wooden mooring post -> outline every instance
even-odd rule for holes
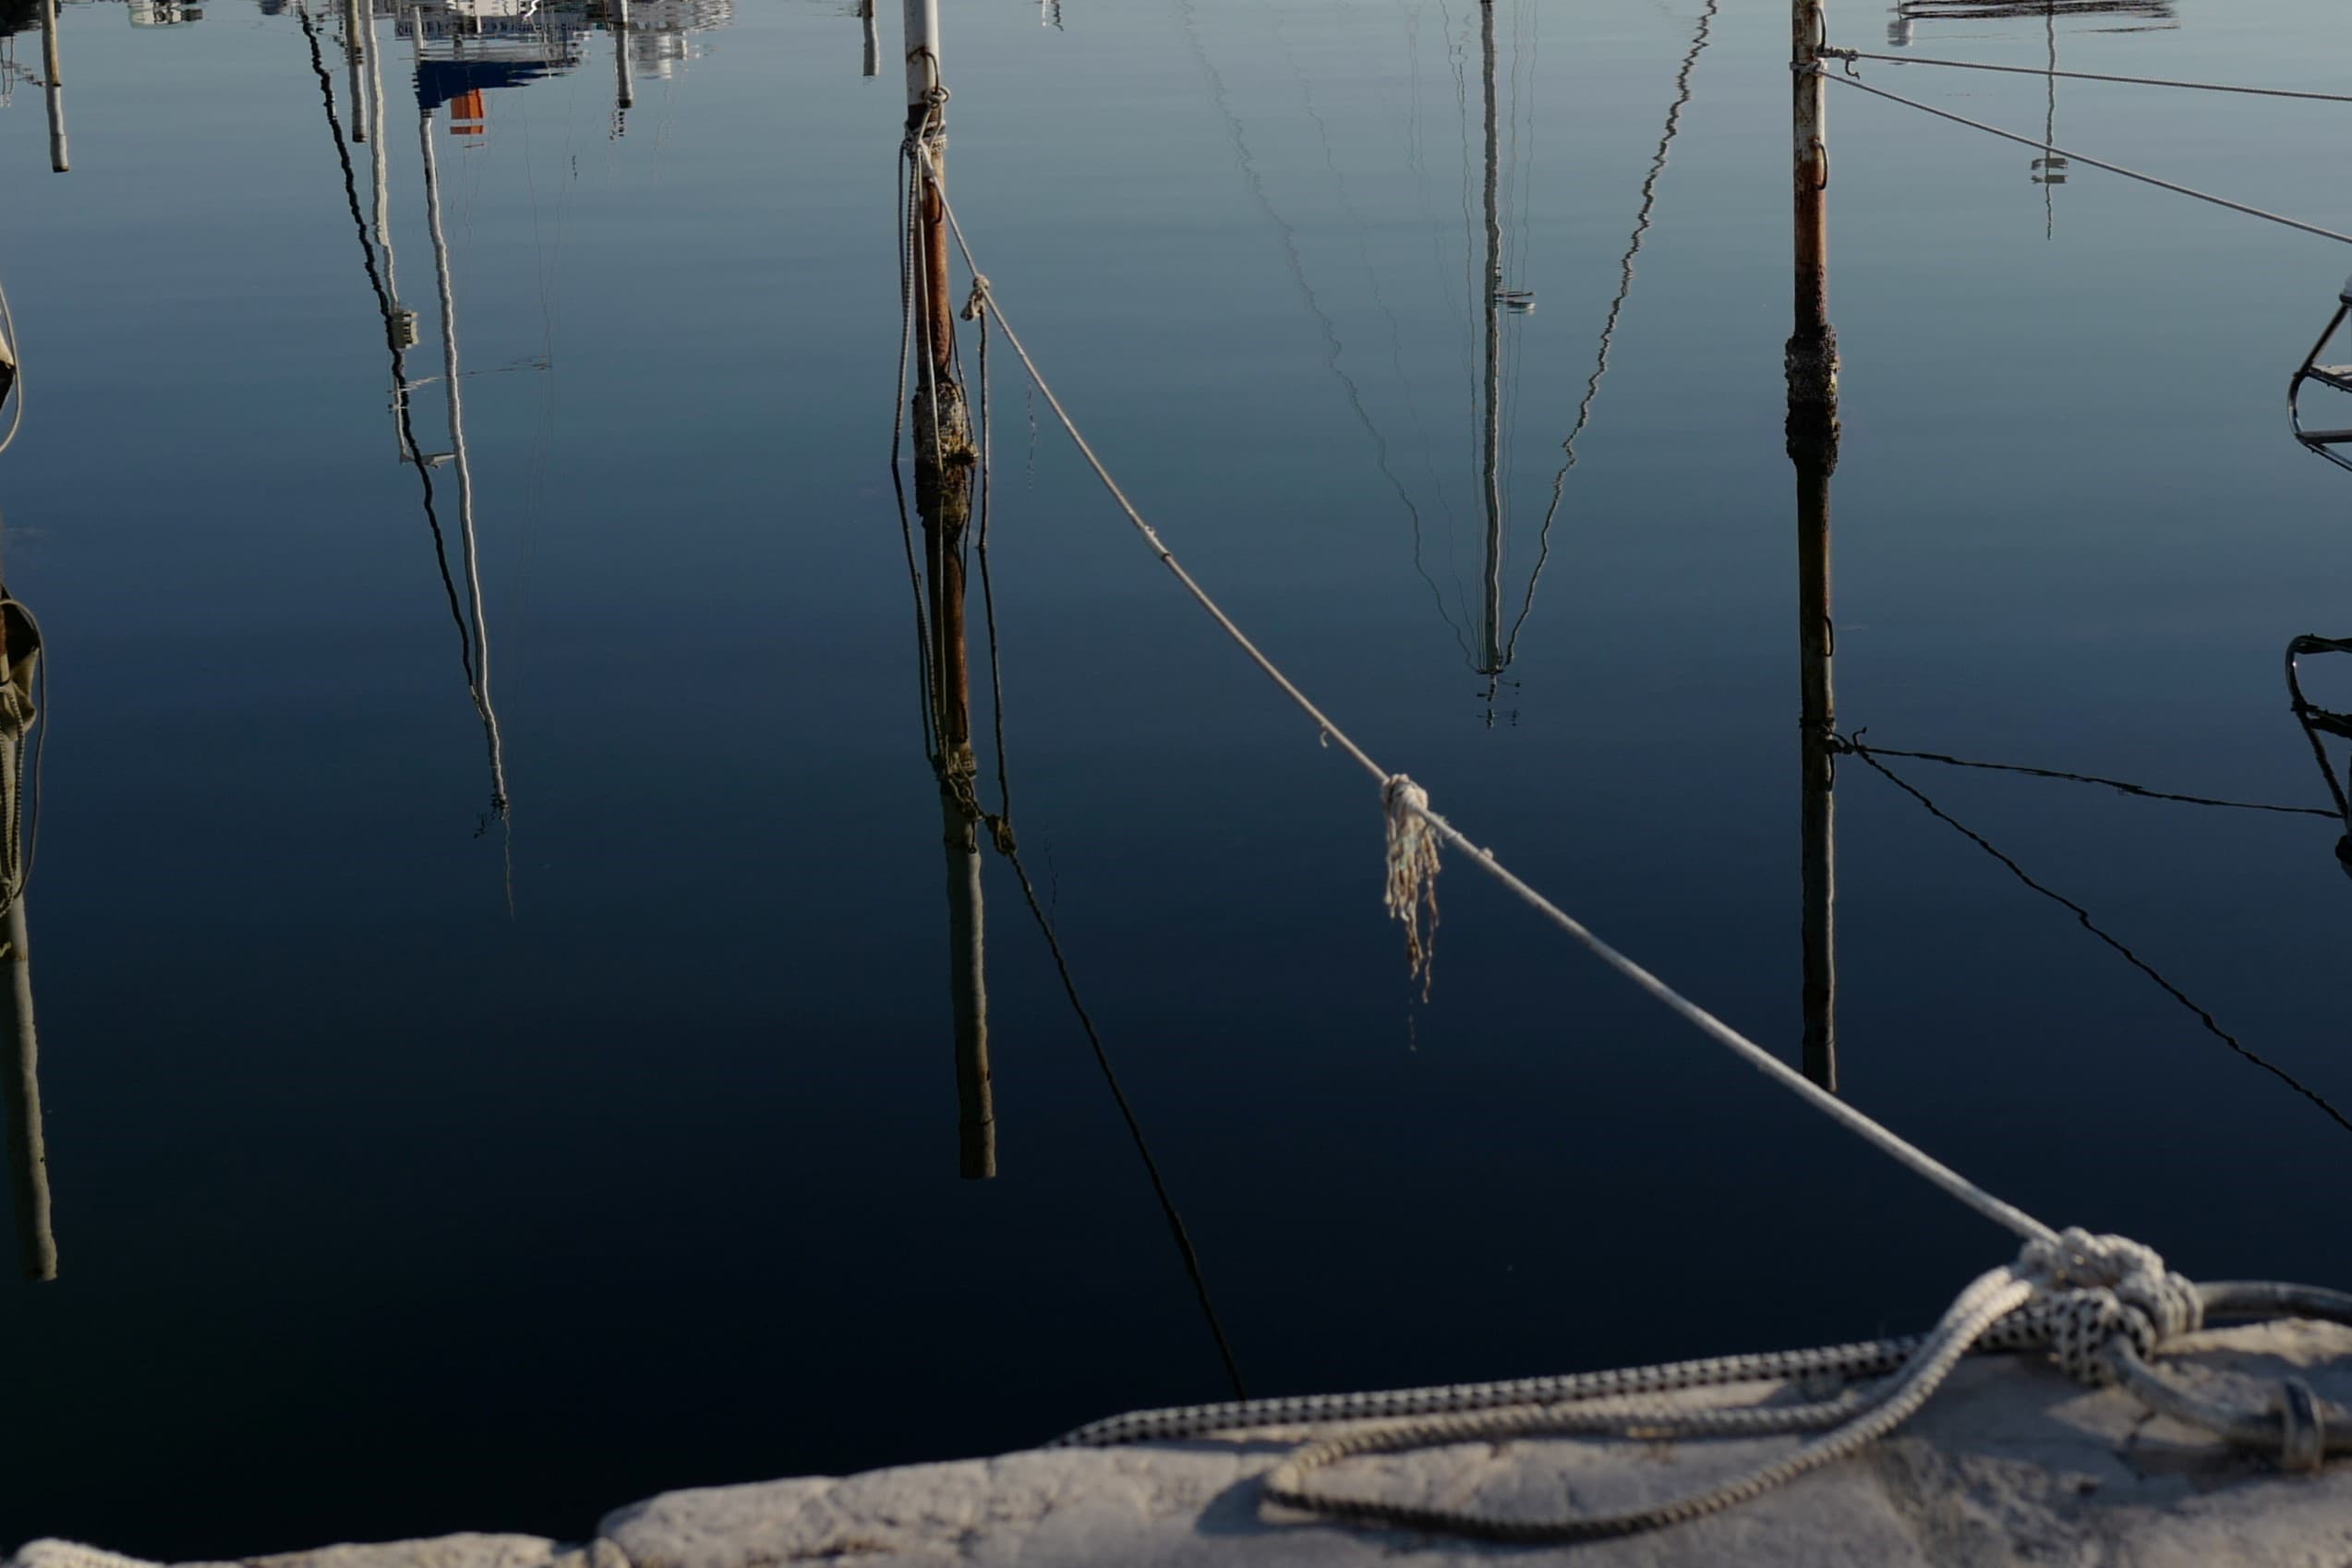
[[[921,151],[913,160],[910,247],[916,346],[912,417],[918,512],[922,520],[932,641],[930,672],[949,916],[949,972],[959,1107],[960,1174],[969,1179],[993,1177],[996,1172],[996,1139],[987,1026],[980,815],[974,790],[976,765],[971,735],[963,540],[971,515],[975,462],[964,394],[958,376],[945,191],[945,109],[937,0],[905,0],[907,133]]]
[[[58,1272],[38,1071],[38,1050],[30,969],[19,813],[23,804],[20,762],[27,736],[38,718],[31,706],[40,645],[30,620],[10,599],[0,604],[0,896],[6,899],[5,915],[0,915],[0,1033],[6,1041],[7,1059],[0,1073],[14,1214],[22,1270],[28,1280],[54,1281]]]
[[[40,0],[40,22],[43,57],[42,74],[52,164],[54,172],[66,173],[70,169],[63,101],[62,71],[60,54],[58,0]]]
[[[1830,481],[1839,458],[1838,352],[1827,308],[1826,193],[1829,168],[1824,113],[1825,88],[1817,56],[1826,28],[1822,0],[1792,0],[1793,322],[1784,356],[1787,383],[1786,449],[1796,470],[1801,680],[1802,1070],[1817,1084],[1837,1087],[1834,792],[1836,749],[1831,585]]]

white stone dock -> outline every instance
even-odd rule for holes
[[[1255,1483],[1285,1446],[1262,1440],[1054,1451],[667,1493],[606,1514],[585,1544],[515,1535],[465,1534],[379,1545],[346,1545],[247,1558],[240,1568],[759,1568],[832,1563],[874,1568],[1021,1564],[1043,1568],[1347,1568],[1400,1559],[1441,1565],[1496,1560],[1594,1568],[2343,1568],[2352,1565],[2352,1461],[2298,1477],[2149,1414],[2122,1392],[2087,1392],[2032,1357],[1972,1357],[1919,1417],[1877,1448],[1726,1514],[1639,1537],[1574,1545],[1515,1547],[1346,1526],[1261,1510]],[[1462,1446],[1356,1461],[1317,1478],[1321,1487],[1534,1516],[1634,1504],[1728,1473],[1791,1441],[1655,1445],[1538,1440]],[[2207,1332],[2165,1363],[2171,1374],[2259,1407],[2283,1374],[2299,1375],[2323,1398],[2352,1406],[2352,1329],[2291,1321]],[[88,1547],[43,1539],[20,1548],[8,1568],[122,1568],[130,1561]]]

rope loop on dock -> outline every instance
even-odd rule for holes
[[[2318,1398],[2300,1379],[2283,1379],[2269,1407],[2250,1412],[2193,1392],[2157,1372],[2153,1364],[2213,1317],[2267,1318],[2293,1315],[2352,1322],[2352,1296],[2269,1282],[2200,1285],[2167,1269],[2156,1251],[2129,1238],[2072,1229],[2025,1243],[2015,1261],[1972,1280],[1925,1335],[1507,1382],[1241,1402],[1128,1414],[1077,1429],[1051,1447],[1276,1435],[1336,1424],[1344,1429],[1308,1437],[1264,1477],[1265,1502],[1355,1523],[1524,1544],[1565,1542],[1646,1532],[1725,1511],[1863,1450],[1915,1415],[1970,1352],[2044,1351],[2071,1379],[2093,1389],[2119,1386],[2149,1409],[2303,1470],[2352,1448],[2346,1413]],[[1536,1438],[1700,1441],[1815,1433],[1793,1451],[1711,1487],[1616,1513],[1509,1517],[1469,1506],[1428,1506],[1321,1489],[1308,1478],[1354,1457]],[[1827,1381],[1834,1392],[1719,1405],[1658,1397],[1698,1389],[1772,1382],[1809,1391]]]

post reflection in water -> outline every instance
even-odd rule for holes
[[[33,789],[31,817],[37,822],[38,749],[27,769],[28,744],[39,716],[36,696],[45,699],[39,623],[0,578],[0,1027],[7,1041],[7,1062],[0,1069],[0,1108],[4,1108],[13,1214],[23,1273],[33,1281],[55,1280],[59,1265],[52,1219],[30,965],[25,895],[30,865],[27,793]],[[4,291],[0,290],[0,452],[11,446],[21,426],[22,396],[18,384],[16,326]]]
[[[909,0],[908,133],[923,155],[907,158],[906,221],[901,226],[903,344],[913,356],[912,440],[923,544],[919,631],[923,645],[927,741],[940,803],[948,919],[949,973],[959,1114],[959,1168],[966,1179],[987,1179],[996,1175],[996,1135],[988,1040],[980,809],[976,801],[966,612],[966,542],[978,462],[962,384],[950,290],[948,244],[944,206],[945,110],[936,53],[924,40],[937,38],[936,12],[920,0]]]
[[[28,744],[39,716],[34,700],[40,682],[41,639],[36,621],[4,585],[0,590],[0,899],[6,904],[0,919],[0,1025],[6,1036],[10,1058],[0,1075],[4,1089],[13,1204],[23,1272],[31,1281],[54,1281],[58,1272],[38,1069],[38,1047],[31,987],[25,893],[28,874],[26,791],[38,778],[38,764],[27,770]]]
[[[1792,185],[1793,328],[1785,351],[1787,384],[1786,450],[1796,470],[1800,696],[1803,1071],[1826,1090],[1837,1087],[1835,923],[1835,764],[1837,739],[1832,666],[1835,641],[1830,594],[1830,479],[1837,464],[1839,437],[1837,341],[1827,310],[1826,106],[1823,83],[1815,55],[1825,24],[1818,0],[1793,12]]]

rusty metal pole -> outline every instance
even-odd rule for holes
[[[1803,1071],[1825,1089],[1837,1087],[1834,792],[1836,749],[1831,585],[1830,480],[1839,458],[1838,352],[1827,309],[1826,194],[1829,164],[1824,114],[1825,88],[1816,54],[1825,37],[1822,0],[1792,0],[1793,321],[1785,354],[1787,386],[1786,448],[1796,471],[1801,675],[1801,790]]]
[[[949,919],[949,970],[959,1123],[959,1172],[970,1180],[996,1175],[996,1140],[987,1025],[980,813],[973,787],[977,770],[971,737],[963,538],[971,515],[975,460],[964,395],[957,372],[944,184],[947,144],[937,0],[904,0],[908,132],[912,148],[912,231],[906,238],[912,263],[916,347],[913,429],[918,511],[923,524],[932,636],[931,674]]]

